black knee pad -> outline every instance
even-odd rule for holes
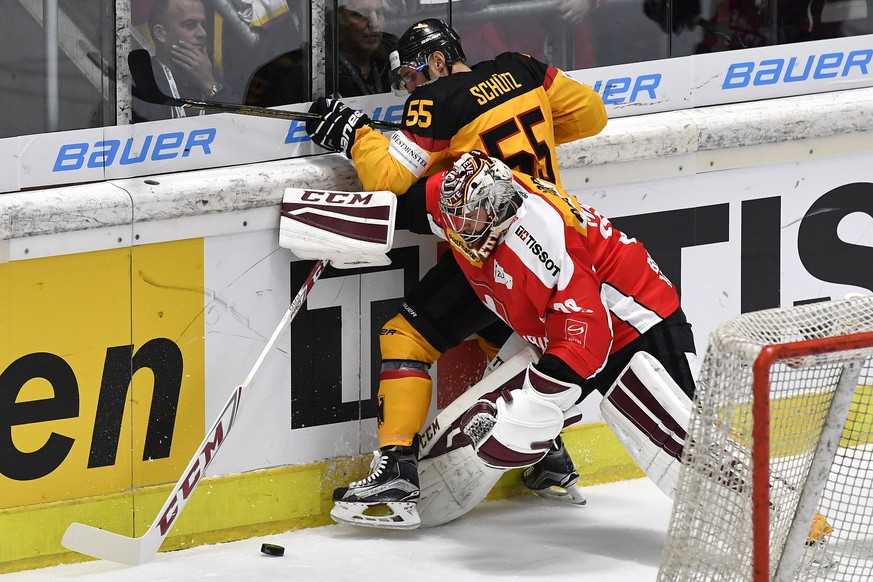
[[[457,345],[473,334],[502,321],[484,305],[472,289],[450,251],[443,254],[437,264],[430,270],[413,290],[407,294],[400,310],[401,315],[436,349],[443,352]]]

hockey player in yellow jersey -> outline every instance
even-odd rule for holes
[[[392,190],[399,198],[398,225],[419,233],[431,233],[424,201],[424,177],[449,168],[463,154],[475,148],[505,162],[509,167],[560,185],[556,146],[600,133],[607,119],[603,102],[595,91],[551,66],[519,53],[505,53],[471,67],[467,65],[459,36],[447,24],[434,18],[416,22],[400,38],[391,65],[398,81],[409,91],[400,128],[389,137],[371,128],[368,116],[335,100],[319,99],[309,111],[323,115],[323,121],[306,122],[312,141],[329,150],[343,152],[353,160],[364,190]],[[344,508],[341,515],[352,515],[371,506],[416,503],[419,495],[415,438],[426,420],[433,386],[428,370],[441,354],[476,333],[490,358],[512,331],[478,300],[451,254],[446,252],[415,288],[407,292],[398,314],[384,325],[380,334],[382,368],[378,393],[380,450],[370,476],[335,491],[334,500]],[[575,486],[578,474],[559,437],[549,455],[525,473],[525,484],[538,493],[577,503],[585,503]],[[385,518],[386,528],[404,518],[394,515]],[[361,524],[375,525],[371,519]]]
[[[401,196],[420,178],[448,168],[464,153],[475,149],[501,159],[512,168],[536,177],[559,183],[555,146],[597,134],[606,124],[606,113],[600,96],[589,87],[566,76],[562,71],[519,53],[505,53],[471,67],[465,63],[460,40],[451,28],[438,19],[426,19],[412,26],[400,39],[397,51],[392,54],[394,71],[410,93],[405,105],[401,128],[389,138],[371,127],[369,117],[336,101],[318,100],[310,110],[325,116],[324,122],[307,122],[307,129],[315,142],[327,149],[344,152],[352,158],[365,190],[390,190]]]

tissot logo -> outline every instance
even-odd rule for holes
[[[548,252],[542,246],[524,226],[520,225],[515,230],[516,235],[523,243],[539,260],[544,266],[553,276],[557,276],[561,270],[556,264],[554,260],[550,257]]]

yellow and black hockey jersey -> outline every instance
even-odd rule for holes
[[[596,134],[606,125],[606,112],[600,96],[589,87],[566,76],[562,71],[520,53],[504,53],[493,59],[475,65],[470,72],[458,72],[418,87],[406,100],[402,129],[393,133],[390,138],[368,127],[358,130],[351,153],[365,191],[388,190],[401,195],[420,178],[448,168],[464,153],[476,149],[501,159],[513,169],[560,185],[555,146]]]

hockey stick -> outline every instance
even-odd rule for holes
[[[215,112],[225,112],[253,116],[287,120],[308,121],[319,121],[323,119],[322,115],[316,113],[292,111],[254,106],[233,104],[172,97],[164,93],[157,84],[152,66],[150,53],[145,49],[135,49],[128,54],[128,63],[135,88],[134,95],[149,103]],[[376,129],[396,130],[400,128],[400,123],[374,119],[370,122]]]
[[[319,260],[315,265],[295,297],[244,381],[233,392],[187,466],[155,520],[142,536],[133,538],[118,534],[80,523],[72,523],[67,529],[62,540],[62,545],[71,550],[97,558],[132,565],[150,562],[167,536],[169,531],[188,501],[236,420],[243,394],[252,384],[266,358],[275,346],[284,329],[293,320],[305,301],[309,292],[328,264],[327,260]]]

